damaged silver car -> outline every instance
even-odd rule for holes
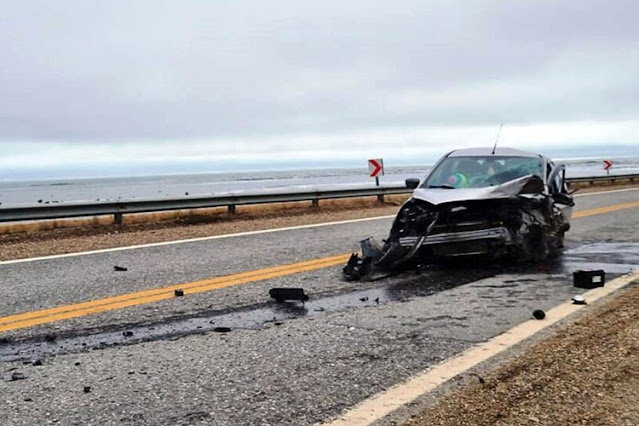
[[[378,271],[391,272],[466,256],[481,257],[489,261],[508,260],[519,262],[544,259],[556,253],[563,247],[564,235],[569,229],[574,202],[565,182],[565,166],[556,164],[543,155],[510,148],[472,148],[452,151],[439,160],[424,179],[406,179],[406,187],[415,189],[412,196],[400,209],[394,221],[388,237],[381,245],[371,236],[361,242],[361,255],[354,254],[344,269],[346,279],[358,279]]]

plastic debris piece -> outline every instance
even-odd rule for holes
[[[120,266],[116,266],[118,265],[114,266],[114,271],[127,271],[128,269],[128,268]]]
[[[543,310],[539,309],[533,311],[533,317],[538,320],[541,320],[545,318],[546,316],[545,312]]]
[[[19,372],[13,372],[11,377],[11,381],[23,380],[27,378],[26,377],[23,373]]]
[[[364,263],[365,259],[361,259],[357,253],[353,253],[349,259],[346,265],[343,269],[343,274],[346,279],[350,281],[353,280],[355,281],[358,280],[367,274],[369,268],[370,262]]]
[[[575,295],[572,299],[573,304],[580,305],[586,305],[587,303],[586,299],[581,295]]]
[[[300,288],[271,288],[269,292],[270,297],[274,299],[279,303],[290,300],[305,302],[309,300],[309,296],[305,294],[304,289]]]
[[[176,289],[175,291],[174,289],[174,293],[175,297],[180,297],[184,296],[184,290],[180,289]]]
[[[579,288],[590,289],[600,287],[604,287],[605,283],[605,270],[579,270],[574,272],[573,273],[573,283],[575,287]]]

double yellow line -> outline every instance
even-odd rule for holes
[[[182,284],[136,292],[117,296],[43,310],[24,313],[0,318],[0,332],[8,331],[81,316],[169,299],[175,297],[175,290],[183,290],[185,295],[233,286],[246,283],[281,277],[342,264],[349,258],[350,253],[340,255],[258,270]]]
[[[181,289],[186,294],[191,294],[269,279],[281,277],[343,264],[349,259],[350,254],[342,254],[334,256],[317,259],[226,276],[142,291],[75,304],[3,317],[0,318],[0,332],[30,327],[37,325],[128,307],[160,301],[175,297],[175,290]],[[607,213],[630,208],[639,207],[639,201],[575,212],[573,218],[578,218]]]
[[[630,208],[639,207],[639,202],[630,202],[628,203],[618,204],[616,205],[608,206],[586,210],[573,213],[573,218],[578,218],[607,213]]]

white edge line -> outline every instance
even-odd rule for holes
[[[305,229],[355,223],[392,218],[396,215],[386,215],[373,217],[320,223],[316,224],[301,225],[289,227],[261,230],[211,236],[161,242],[97,250],[74,253],[20,259],[4,261],[0,261],[0,266],[3,265],[30,262],[80,256],[106,253],[138,249],[196,242],[229,238],[257,235],[270,233]]]
[[[370,425],[433,390],[440,385],[519,343],[540,331],[554,324],[581,309],[587,309],[587,306],[573,304],[569,301],[547,311],[545,320],[528,320],[503,333],[469,349],[437,366],[423,372],[401,384],[392,387],[362,402],[336,419],[324,425],[331,426],[361,426]],[[639,278],[639,272],[635,271],[611,281],[602,287],[591,290],[583,294],[588,303],[592,303],[620,289]]]
[[[256,235],[278,232],[296,230],[361,222],[392,218],[396,215],[387,215],[374,217],[339,221],[280,228],[237,233],[187,239],[145,244],[81,252],[29,258],[19,259],[4,261],[0,261],[0,266],[4,265],[31,262],[63,258],[122,251],[189,243],[228,238]],[[629,188],[616,190],[595,192],[575,195],[575,197],[579,197],[621,192],[639,190],[639,188]]]

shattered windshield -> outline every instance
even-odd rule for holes
[[[450,189],[463,188],[478,188],[498,185],[528,175],[536,175],[543,179],[543,159],[538,157],[516,157],[494,156],[487,156],[449,157],[443,160],[433,171],[421,186],[423,188],[446,188]]]

